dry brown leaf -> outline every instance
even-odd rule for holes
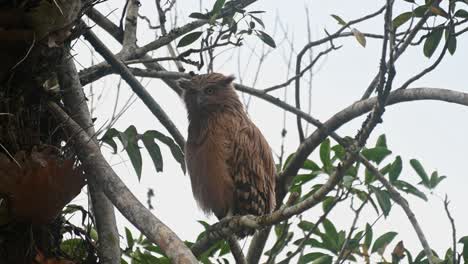
[[[81,189],[85,184],[85,180],[80,169],[74,166],[74,160],[61,160],[52,148],[44,148],[40,151],[35,148],[28,154],[23,151],[16,153],[13,161],[5,155],[0,155],[0,193],[6,195],[9,199],[9,206],[13,219],[20,221],[30,222],[34,224],[45,224],[54,220],[64,207],[69,202],[80,193]]]

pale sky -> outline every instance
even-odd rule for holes
[[[409,159],[418,158],[429,173],[437,169],[440,175],[449,176],[439,186],[433,195],[425,191],[429,198],[427,203],[417,198],[409,197],[410,204],[428,239],[429,244],[442,256],[451,244],[451,229],[443,208],[442,198],[448,193],[451,203],[450,207],[457,225],[458,238],[468,234],[468,215],[465,210],[466,192],[468,181],[466,174],[466,157],[468,125],[465,121],[468,110],[462,106],[439,102],[427,101],[404,103],[389,107],[383,117],[384,122],[375,129],[368,143],[373,147],[376,137],[383,133],[387,134],[388,147],[395,153],[383,162],[391,162],[397,154],[402,156],[404,169],[401,178],[414,184],[420,181],[409,165]],[[216,222],[214,217],[207,218],[198,208],[192,196],[188,174],[184,175],[166,147],[162,145],[164,160],[164,172],[156,174],[151,160],[144,150],[142,181],[138,181],[130,162],[123,151],[120,155],[106,155],[116,172],[145,205],[147,188],[153,188],[155,193],[153,203],[155,215],[176,232],[181,239],[193,241],[203,228],[196,220],[207,220],[211,223]],[[312,96],[312,116],[324,122],[335,113],[359,99],[378,70],[381,41],[368,39],[366,48],[361,47],[353,37],[337,39],[334,45],[344,45],[341,49],[328,55],[314,72]],[[266,10],[262,16],[267,30],[273,36],[275,19],[279,18],[292,39],[297,52],[307,43],[307,33],[305,7],[309,9],[313,40],[324,37],[324,27],[331,33],[340,27],[330,14],[337,14],[347,21],[375,11],[381,7],[385,1],[363,0],[359,1],[331,0],[325,1],[312,0],[308,1],[258,1],[247,10]],[[467,92],[466,61],[468,51],[465,47],[467,36],[458,39],[458,48],[454,56],[448,55],[435,71],[417,82],[410,87],[433,87]],[[238,60],[238,51],[229,50],[221,55],[215,66],[216,71],[238,76],[238,61],[241,69],[247,69],[241,73],[244,84],[251,86],[258,62],[258,57],[254,56],[247,66],[247,62],[252,48],[256,48],[256,55],[261,54],[263,44],[251,36],[240,50],[242,59]],[[280,151],[283,110],[253,97],[249,110],[250,116],[263,133],[276,153]],[[414,231],[400,207],[394,205],[389,218],[379,220],[374,229],[374,237],[389,231],[399,232],[390,249],[401,239],[415,256],[421,248]],[[187,124],[185,109],[181,100],[159,80],[146,79],[141,81],[171,117],[185,137]],[[264,88],[284,82],[288,75],[284,56],[290,55],[287,42],[283,44],[269,54],[263,65],[255,88]],[[102,94],[94,112],[98,128],[111,116],[118,79],[116,75],[106,77],[93,85],[95,94]],[[135,125],[139,131],[156,130],[169,134],[138,99],[116,125],[117,129],[123,130],[130,125]],[[422,46],[410,48],[396,64],[397,75],[395,82],[395,88],[433,62],[422,55]],[[290,154],[299,146],[294,115],[287,114],[286,154]],[[343,205],[331,213],[331,219],[339,229],[348,230],[353,213]],[[177,5],[179,25],[189,21],[188,14],[198,10],[198,1],[178,0]],[[379,17],[355,26],[362,32],[382,34],[383,30],[383,17]],[[77,62],[84,66],[90,66],[89,44],[79,41],[75,48]],[[110,17],[114,21],[118,21],[124,1],[109,0],[98,7],[105,14],[119,7]],[[152,24],[158,24],[153,0],[141,0],[140,12],[152,20]],[[146,22],[139,20],[139,45],[154,39],[154,34],[146,28]],[[363,119],[359,118],[337,131],[342,136],[354,136]],[[362,230],[367,222],[373,222],[377,216],[374,210],[366,210],[361,217],[358,226]],[[395,1],[395,15],[411,8],[406,1]],[[122,82],[120,106],[130,97],[131,90]],[[119,45],[95,27],[95,31],[118,52]],[[322,214],[320,207],[305,214],[306,219],[313,221]],[[288,102],[293,104],[293,87],[288,87]],[[121,229],[129,224],[119,215],[118,221]],[[278,43],[283,36],[278,26],[275,38]],[[328,47],[324,44],[316,48],[314,54]],[[310,156],[319,163],[317,151]],[[211,8],[213,1],[205,1],[206,7]],[[272,94],[282,98],[282,90]],[[303,90],[303,106],[308,101]],[[82,203],[87,201],[84,196],[77,200]],[[158,54],[164,54],[166,50],[162,49]],[[309,126],[309,133],[315,128]],[[103,59],[96,55],[99,61]]]

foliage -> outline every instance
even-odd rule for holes
[[[394,206],[387,191],[374,176],[358,162],[347,172],[343,181],[335,190],[335,196],[330,196],[322,202],[323,208],[323,213],[321,217],[304,214],[278,224],[274,227],[276,239],[274,245],[264,253],[266,258],[270,259],[276,263],[293,263],[293,257],[298,257],[297,263],[332,263],[340,256],[344,260],[360,263],[369,259],[381,259],[383,263],[402,263],[406,261],[412,264],[422,264],[427,262],[422,251],[417,253],[415,258],[404,246],[404,241],[394,242],[398,237],[398,229],[384,232],[373,230],[374,223],[368,223],[363,226],[356,226],[349,230],[340,229],[334,224],[333,219],[327,216],[339,202],[348,205],[355,213],[357,207],[371,208],[376,214],[376,221],[390,214]],[[392,152],[388,147],[385,135],[381,135],[377,140],[374,147],[362,149],[362,154],[376,165],[383,174],[395,188],[411,196],[417,197],[427,201],[426,193],[414,183],[417,177],[422,179],[420,184],[432,192],[446,176],[438,176],[435,171],[430,178],[426,175],[424,168],[417,159],[412,159],[408,162],[414,170],[415,174],[404,171],[402,159],[399,155],[391,160]],[[339,145],[333,145],[328,138],[321,145],[319,150],[320,163],[310,160],[305,160],[300,174],[295,177],[289,191],[301,194],[299,201],[311,195],[321,186],[328,175],[337,169],[338,164],[344,157],[344,149]],[[129,263],[126,259],[130,259],[132,263],[169,263],[167,259],[159,248],[151,243],[141,235],[137,238],[133,237],[132,233],[126,228],[126,236],[127,246],[123,251],[125,257],[121,263]],[[199,259],[204,263],[230,263],[227,255],[230,251],[228,245],[225,241],[220,241],[209,248]],[[446,254],[443,264],[451,262],[451,254]],[[468,239],[463,238],[458,241],[464,245],[468,245]],[[198,221],[207,229],[210,225],[203,221]],[[198,237],[197,241],[204,236],[204,231]],[[390,246],[394,246],[393,250],[388,250]],[[464,255],[468,251],[464,246]],[[190,245],[196,242],[185,242]]]
[[[138,143],[140,140],[148,152],[152,160],[157,172],[161,172],[163,169],[163,160],[159,145],[154,141],[156,140],[167,145],[176,161],[180,164],[183,171],[185,174],[185,164],[183,152],[179,146],[172,139],[157,131],[153,130],[147,131],[140,135],[134,125],[130,125],[126,130],[122,132],[112,128],[105,133],[101,139],[101,141],[112,147],[114,153],[117,153],[118,148],[114,138],[118,138],[131,161],[139,180],[142,172],[142,157]]]

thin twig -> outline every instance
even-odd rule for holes
[[[93,46],[115,69],[129,85],[133,90],[168,131],[182,149],[185,145],[185,140],[175,125],[170,119],[163,109],[159,105],[152,97],[148,92],[134,76],[129,70],[119,59],[115,57],[113,53],[101,42],[93,32],[89,30],[84,33],[84,36]]]
[[[444,202],[444,206],[446,213],[451,225],[452,231],[452,243],[453,247],[452,254],[452,262],[453,264],[457,264],[457,249],[456,244],[457,246],[456,235],[456,228],[454,219],[451,214],[449,208],[448,209],[450,201],[449,202],[448,197],[446,194]]]

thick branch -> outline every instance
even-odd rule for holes
[[[247,264],[246,260],[238,241],[236,240],[235,236],[231,236],[227,238],[227,241],[230,247],[232,254],[233,255],[236,262],[236,264]]]
[[[295,153],[289,164],[280,175],[279,184],[284,184],[285,188],[283,191],[287,190],[290,182],[297,173],[306,159],[315,148],[333,131],[355,118],[370,111],[376,102],[377,98],[373,98],[359,101],[344,109],[337,113],[327,121],[301,144]],[[451,90],[434,88],[414,88],[405,90],[398,90],[390,93],[386,104],[391,105],[404,102],[419,100],[432,100],[443,101],[468,106],[468,94]],[[315,120],[305,113],[296,109],[291,106],[286,107],[283,102],[277,103],[280,100],[273,97],[266,97],[262,95],[260,97],[286,110],[302,117],[308,122]]]
[[[267,227],[257,232],[256,233],[252,239],[246,258],[247,258],[247,263],[250,264],[254,264],[258,263],[258,261],[263,253],[263,250],[271,230],[271,227]]]
[[[93,171],[86,171],[88,177],[88,183],[92,204],[92,210],[96,220],[97,229],[99,237],[98,250],[99,257],[102,263],[107,264],[120,264],[120,251],[119,236],[115,218],[114,207],[102,191],[93,174]],[[94,137],[95,133],[93,124],[82,87],[79,81],[77,70],[71,58],[64,58],[61,67],[58,68],[57,75],[63,95],[64,104],[68,111],[72,114],[79,125],[84,128],[89,136],[93,137],[93,141],[97,144],[96,138]]]
[[[139,7],[139,2],[136,0],[128,0],[128,8],[126,14],[125,21],[125,25],[123,41],[123,52],[128,54],[132,54],[137,46],[136,44],[137,40],[136,34],[137,30],[138,13]]]
[[[75,121],[69,116],[55,103],[49,102],[49,108],[56,118],[60,122],[68,129],[73,136],[72,140],[80,160],[87,171],[93,171],[97,181],[102,188],[106,195],[124,216],[136,227],[151,241],[159,246],[167,256],[171,259],[172,263],[182,264],[191,263],[198,263],[190,251],[174,232],[170,229],[150,212],[133,194],[125,185],[115,173],[100,152],[99,148]]]
[[[86,14],[89,18],[106,31],[120,42],[123,42],[123,31],[116,25],[105,16],[103,15],[97,10],[93,7],[86,12]]]

